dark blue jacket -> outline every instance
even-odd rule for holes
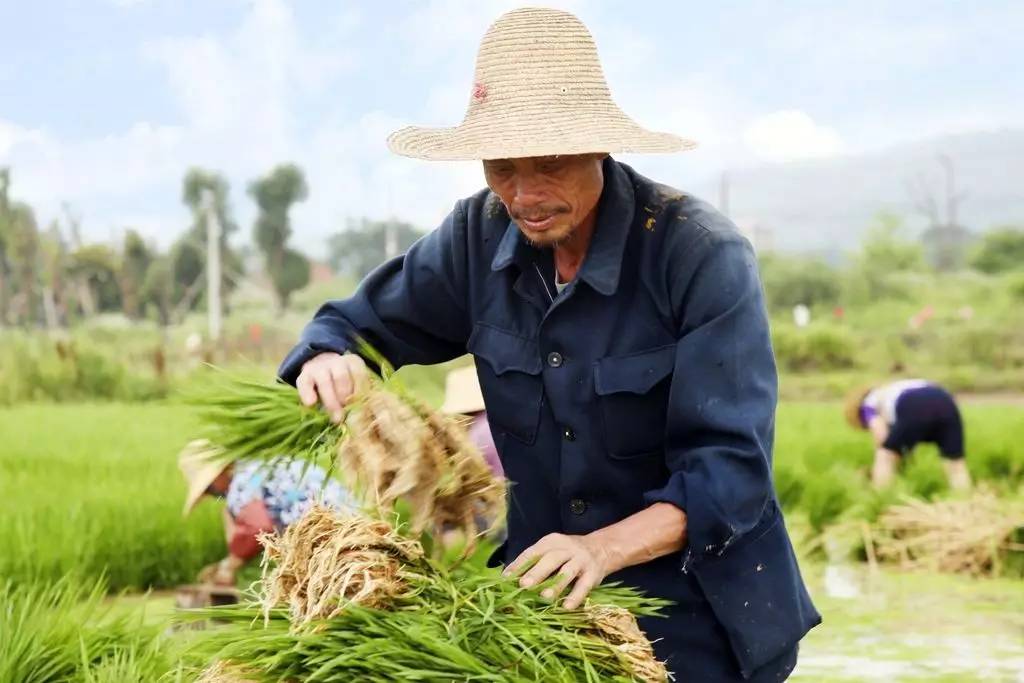
[[[507,542],[500,559],[507,562],[547,533],[585,534],[614,523],[660,500],[672,503],[688,513],[688,545],[683,552],[609,576],[675,602],[667,619],[648,619],[642,624],[680,681],[782,680],[794,666],[797,641],[820,620],[805,589],[772,487],[771,462],[777,382],[761,288],[752,249],[727,219],[705,203],[647,179],[609,157],[604,163],[605,182],[593,241],[576,279],[558,294],[551,251],[528,245],[494,194],[484,191],[459,202],[440,227],[417,242],[407,254],[382,265],[364,281],[351,299],[324,304],[278,371],[283,380],[294,382],[304,362],[319,352],[348,350],[358,336],[366,339],[396,366],[437,363],[473,353],[497,447],[511,486]]]

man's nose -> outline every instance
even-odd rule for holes
[[[535,205],[544,201],[543,189],[538,177],[532,174],[518,174],[516,178],[516,200],[520,205],[527,206]]]

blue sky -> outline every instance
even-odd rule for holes
[[[383,141],[391,130],[410,123],[457,124],[467,101],[477,45],[489,22],[519,2],[494,1],[348,2],[309,0],[53,0],[0,2],[0,163],[13,166],[15,196],[33,203],[44,222],[58,216],[64,200],[75,206],[91,239],[109,239],[130,225],[165,245],[189,222],[179,199],[181,177],[191,164],[222,170],[231,181],[236,215],[248,232],[254,210],[243,189],[248,182],[281,161],[296,161],[307,171],[312,196],[295,213],[297,244],[314,255],[348,216],[398,216],[430,228],[437,223],[456,199],[482,186],[478,165],[419,162],[390,156]],[[642,124],[697,139],[702,147],[687,155],[626,159],[656,179],[706,195],[722,169],[797,159],[856,154],[940,134],[1024,126],[1024,103],[1019,82],[1024,60],[1018,37],[1024,21],[1022,2],[618,2],[576,0],[547,3],[576,12],[594,33],[612,90],[620,105]]]

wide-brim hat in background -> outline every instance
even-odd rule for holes
[[[873,385],[862,385],[856,387],[848,392],[845,396],[843,410],[845,419],[849,425],[855,429],[867,429],[867,425],[863,424],[860,413],[861,406],[864,400],[873,389]]]
[[[478,413],[485,409],[484,401],[475,368],[471,366],[450,371],[446,378],[445,400],[441,408],[442,413],[453,415]]]
[[[231,463],[218,456],[218,450],[208,441],[204,439],[191,441],[181,452],[178,457],[178,466],[186,482],[188,489],[182,515],[188,515],[199,502],[207,489]]]
[[[568,12],[541,8],[521,8],[502,15],[486,32],[479,50],[467,113],[460,125],[448,128],[405,127],[388,137],[388,148],[400,155],[431,160],[478,160],[592,153],[660,153],[677,152],[693,148],[695,143],[672,134],[643,129],[620,109],[611,97],[591,34],[580,20]]]

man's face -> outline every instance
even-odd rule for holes
[[[602,160],[608,155],[602,154],[577,155],[488,160],[483,162],[486,181],[490,189],[498,196],[525,237],[536,246],[553,246],[565,241],[596,207],[603,188]]]

